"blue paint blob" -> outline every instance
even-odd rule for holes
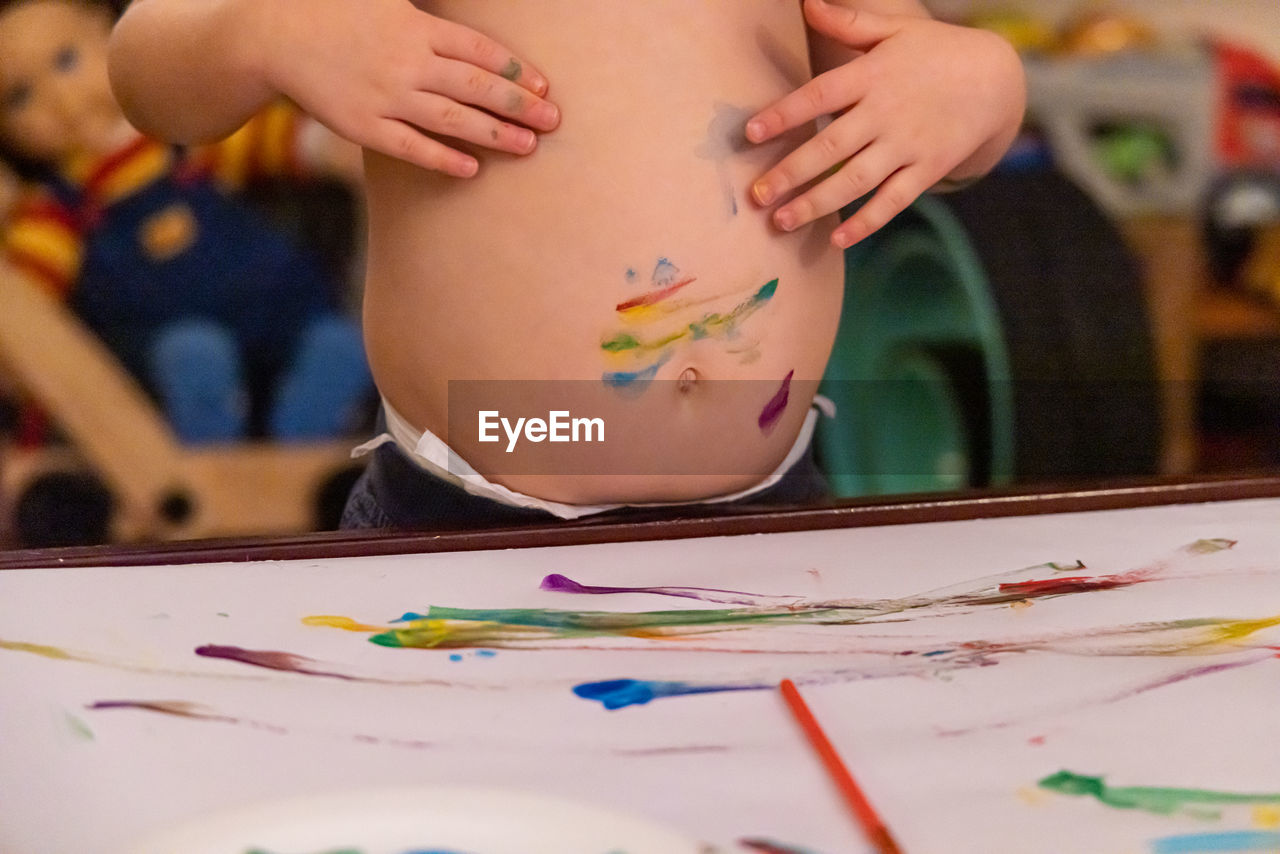
[[[606,372],[602,378],[604,383],[609,387],[622,390],[631,389],[642,389],[652,382],[660,369],[670,358],[670,353],[665,353],[656,362],[640,370],[632,371]]]
[[[452,662],[462,662],[463,658],[462,654],[454,653],[449,655],[449,660]]]
[[[496,656],[497,652],[492,650],[482,649],[475,652],[476,656],[483,658],[492,658]]]
[[[1254,831],[1250,830],[1188,834],[1161,838],[1154,840],[1151,845],[1152,854],[1219,854],[1219,852],[1273,852],[1280,848],[1280,832],[1270,831]]]
[[[635,705],[644,705],[656,699],[696,694],[768,689],[769,685],[742,684],[736,685],[694,684],[681,682],[626,679],[617,679],[581,684],[572,689],[579,698],[598,701],[608,710],[615,710]]]

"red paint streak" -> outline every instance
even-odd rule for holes
[[[652,305],[666,298],[696,280],[696,277],[687,277],[664,288],[646,293],[627,301],[620,303],[616,306],[616,311],[620,312],[639,307]]]
[[[1080,577],[1070,577],[1053,579],[1033,580],[1000,584],[998,589],[1002,593],[1035,596],[1042,596],[1112,589],[1130,585],[1139,581],[1124,578],[1120,576],[1105,576],[1100,578]]]

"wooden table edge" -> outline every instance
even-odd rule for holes
[[[197,540],[150,544],[0,551],[0,570],[65,567],[181,565],[199,563],[321,559],[539,547],[818,530],[1104,510],[1275,497],[1280,496],[1280,475],[1177,479],[1149,479],[1060,487],[852,499],[806,508],[763,510],[759,508],[732,510],[700,504],[693,517],[566,522],[533,527],[448,532],[394,531],[324,532],[289,537]]]

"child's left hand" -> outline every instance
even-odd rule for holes
[[[832,242],[842,248],[859,241],[888,222],[925,191],[945,178],[960,180],[984,173],[996,163],[1019,129],[1025,103],[1025,82],[1020,60],[1011,46],[996,34],[919,17],[880,14],[833,5],[822,0],[805,0],[804,13],[812,29],[863,54],[817,77],[757,114],[746,125],[747,140],[757,144],[827,114],[838,114],[831,123],[758,179],[751,192],[757,202],[766,207],[785,200],[772,214],[774,225],[787,232],[835,211],[875,190],[874,195],[832,234]],[[823,180],[787,202],[786,196],[830,172]]]

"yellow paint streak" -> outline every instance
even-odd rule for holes
[[[0,640],[0,649],[30,653],[57,660],[81,660],[79,657],[65,650],[51,646],[21,642],[15,642]]]
[[[1252,813],[1252,819],[1255,826],[1260,829],[1271,829],[1280,828],[1280,807],[1265,805],[1254,806]]]
[[[360,623],[348,617],[332,615],[305,616],[302,620],[304,625],[325,627],[341,629],[347,631],[364,633],[369,632],[381,632],[389,630],[387,626],[378,626]]]

